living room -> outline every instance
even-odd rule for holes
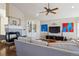
[[[77,38],[77,29],[78,17],[79,19],[78,14],[78,9],[77,4],[58,4],[53,4],[53,7],[51,3],[50,4],[50,8],[53,8],[58,7],[59,9],[55,11],[57,13],[55,14],[49,13],[46,17],[45,13],[39,13],[41,12],[45,9],[42,7],[41,6],[47,7],[48,4],[44,4],[40,3],[42,4],[39,3],[33,4],[34,3],[30,4],[32,3],[26,4],[18,4],[14,3],[16,4],[8,4],[10,5],[9,8],[9,13],[7,13],[8,16],[17,17],[15,18],[20,18],[23,20],[21,21],[20,22],[22,27],[26,28],[27,26],[28,28],[28,23],[32,23],[30,22],[35,23],[37,23],[37,27],[39,27],[35,30],[40,34],[43,33],[47,33],[48,35],[48,32],[42,32],[41,29],[41,25],[46,24],[47,24],[48,28],[47,30],[49,31],[49,27],[52,26],[59,26],[61,30],[60,31],[60,35],[62,35],[72,38]],[[62,32],[63,28],[61,27],[63,27],[63,23],[73,23],[74,24],[73,29],[75,31],[71,32]],[[31,8],[32,5],[34,5],[34,8]],[[27,14],[28,11],[28,15],[24,15],[23,13]],[[66,5],[65,9],[64,7]],[[40,7],[40,9],[37,8]],[[66,9],[69,8],[71,9]],[[16,15],[15,13],[16,10]],[[55,5],[57,6],[54,6]],[[26,7],[28,8],[25,8]],[[29,10],[30,9],[32,10]],[[28,20],[25,20],[26,19]]]
[[[14,41],[16,49],[16,55],[23,55],[21,56],[30,55],[40,55],[38,56],[46,55],[56,55],[54,56],[59,55],[61,56],[66,55],[79,55],[79,48],[78,50],[79,43],[78,45],[79,41],[79,32],[78,34],[79,26],[78,28],[79,24],[79,12],[78,14],[79,8],[78,6],[79,4],[75,3],[66,3],[68,4],[60,3],[62,4],[58,3],[7,3],[5,4],[6,3],[2,4],[1,3],[0,7],[4,7],[0,10],[4,12],[0,14],[2,15],[1,17],[1,29],[0,32],[1,36],[3,36],[8,35],[8,36],[12,35],[11,37],[13,38],[12,36],[16,37],[14,36],[16,35],[13,35],[19,33],[19,36],[16,36],[18,37],[17,39],[19,40],[12,39]],[[7,38],[6,36],[7,41],[9,42],[11,41],[11,38],[9,37]],[[6,21],[7,22],[6,23],[4,22]],[[5,20],[5,21],[2,21],[3,20]],[[5,42],[4,39],[3,41]],[[42,47],[44,48],[39,48]],[[1,37],[0,39],[2,39]],[[32,51],[31,49],[32,47]],[[36,50],[36,54],[35,52]],[[27,53],[28,51],[28,55]],[[9,34],[6,34],[7,33]],[[41,47],[38,47],[39,46]],[[54,54],[53,53],[54,51]]]

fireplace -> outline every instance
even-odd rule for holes
[[[17,38],[21,35],[20,34],[19,32],[6,32],[6,41],[10,42],[14,42],[14,39],[19,39]]]

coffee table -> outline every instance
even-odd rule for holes
[[[56,42],[56,40],[54,39],[47,39],[48,45],[47,46],[51,45],[49,44],[52,43]]]

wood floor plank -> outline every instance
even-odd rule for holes
[[[16,49],[14,44],[12,45],[11,46],[6,44],[0,43],[0,56],[16,56]]]

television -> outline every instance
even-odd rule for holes
[[[49,32],[52,33],[59,33],[60,31],[60,26],[56,26],[54,27],[49,27]]]

